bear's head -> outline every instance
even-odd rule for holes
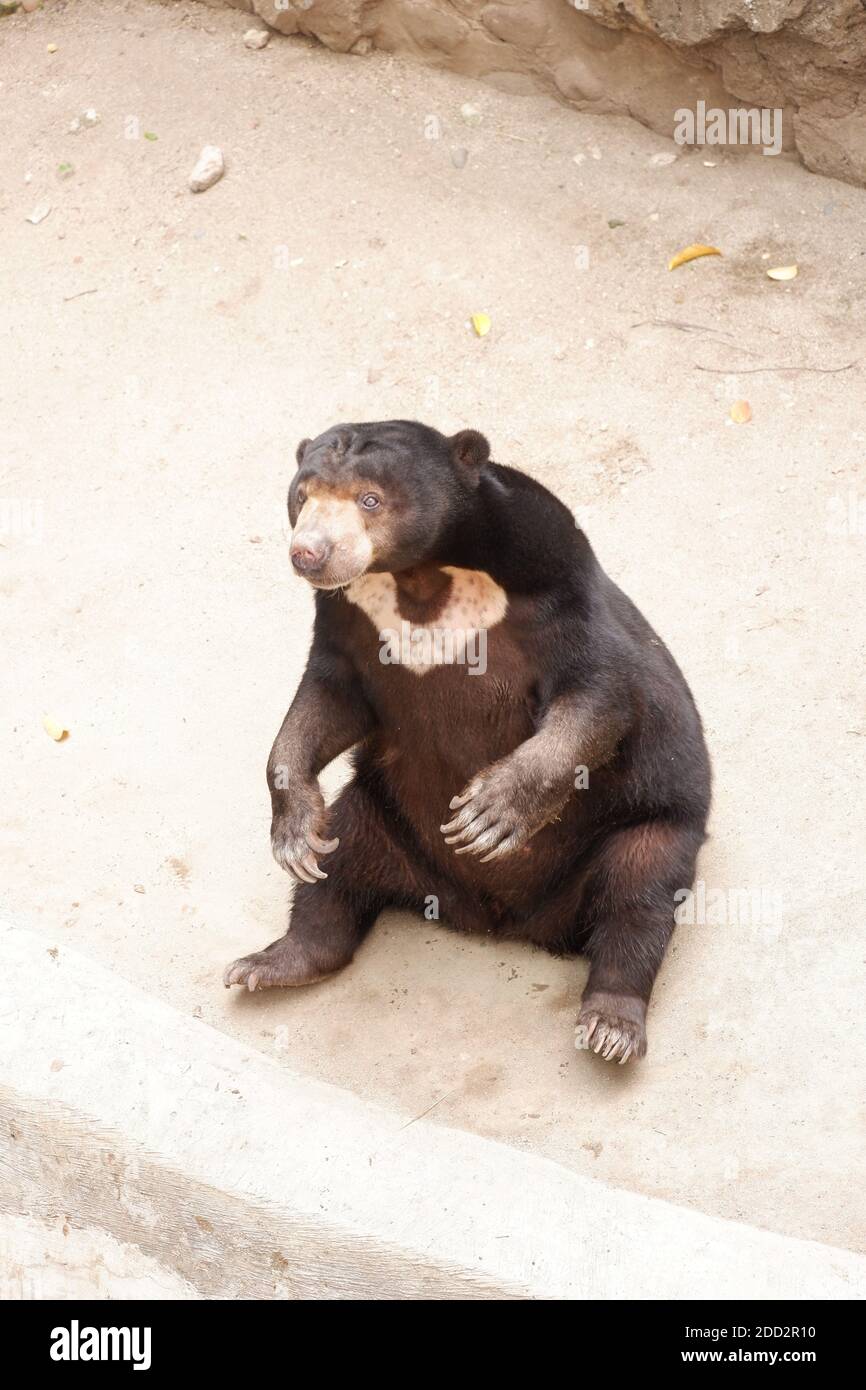
[[[453,528],[466,518],[467,506],[490,452],[486,438],[474,430],[462,430],[450,438],[415,421],[336,425],[313,440],[303,440],[296,451],[298,468],[289,490],[288,506],[292,532],[290,551],[293,568],[317,589],[336,589],[369,572],[399,572],[435,559]]]

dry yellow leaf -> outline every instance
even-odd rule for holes
[[[488,315],[484,313],[476,313],[471,316],[471,322],[476,336],[481,337],[485,336],[489,333],[491,326],[491,321]]]
[[[47,714],[45,714],[42,719],[43,727],[50,737],[56,741],[62,741],[68,733],[67,728]]]
[[[670,259],[667,267],[671,271],[688,262],[706,256],[721,256],[722,252],[718,248],[701,244],[692,244],[679,252]]]
[[[729,412],[731,420],[735,423],[740,424],[749,422],[752,418],[752,411],[748,402],[744,400],[739,400],[732,405]]]
[[[793,265],[771,268],[766,271],[767,276],[775,281],[788,281],[796,278],[798,271],[798,266],[794,263]]]

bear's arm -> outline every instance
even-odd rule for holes
[[[363,693],[355,671],[346,657],[323,641],[316,632],[304,675],[274,743],[268,762],[268,783],[274,800],[279,799],[279,793],[291,789],[293,782],[310,782],[337,756],[365,737],[374,726],[375,720]]]
[[[509,755],[479,772],[449,806],[458,813],[442,828],[448,843],[457,846],[456,852],[482,856],[482,862],[502,857],[521,847],[560,812],[576,788],[585,787],[590,774],[612,758],[631,721],[627,706],[611,697],[611,691],[565,690],[552,699],[542,714],[536,732]]]
[[[275,860],[294,877],[309,884],[328,876],[319,868],[317,856],[330,853],[336,848],[339,840],[327,840],[327,813],[317,774],[337,756],[365,737],[374,726],[375,719],[364,697],[350,661],[328,643],[317,621],[312,647],[304,676],[271,750],[266,773],[272,801],[271,845]]]

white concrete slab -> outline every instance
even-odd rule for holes
[[[4,1118],[2,1207],[13,1247],[25,1223],[41,1222],[53,1232],[41,1265],[31,1253],[27,1267],[32,1292],[44,1267],[47,1287],[57,1284],[58,1226],[72,1248],[83,1240],[115,1261],[132,1247],[141,1268],[123,1268],[139,1296],[190,1295],[231,1297],[620,1298],[856,1298],[866,1295],[866,1257],[774,1235],[603,1186],[533,1155],[419,1119],[414,1122],[320,1082],[294,1075],[248,1047],[172,1009],[65,946],[47,958],[42,937],[6,924],[0,933],[0,969],[4,982],[0,1035]]]

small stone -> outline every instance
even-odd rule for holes
[[[144,886],[140,884],[135,884],[134,889],[135,893],[143,894],[147,891]]]
[[[58,50],[58,45],[53,43],[48,43],[46,51],[50,54],[55,54]]]
[[[100,123],[100,117],[98,113],[94,108],[90,108],[71,121],[69,127],[69,133],[76,134],[86,128],[90,128]]]
[[[361,36],[351,47],[349,51],[350,53],[363,56],[369,54],[374,47],[372,39],[367,36]]]
[[[661,152],[654,154],[650,159],[648,164],[652,167],[666,167],[673,164],[678,158],[676,152]]]
[[[265,29],[253,28],[245,32],[243,39],[244,43],[247,48],[256,50],[264,48],[268,44],[270,37],[270,32]]]
[[[50,202],[45,201],[38,204],[27,217],[26,220],[34,225],[37,225],[47,218],[51,211],[51,206]]]
[[[479,125],[482,119],[482,112],[476,107],[468,103],[461,105],[460,112],[461,116],[465,123],[469,125]]]
[[[225,164],[221,150],[215,146],[204,147],[194,168],[189,177],[189,187],[194,193],[205,191],[215,184],[223,175],[225,171]]]
[[[460,169],[464,168],[468,159],[468,150],[463,147],[452,147],[450,154],[452,164],[455,168]]]

